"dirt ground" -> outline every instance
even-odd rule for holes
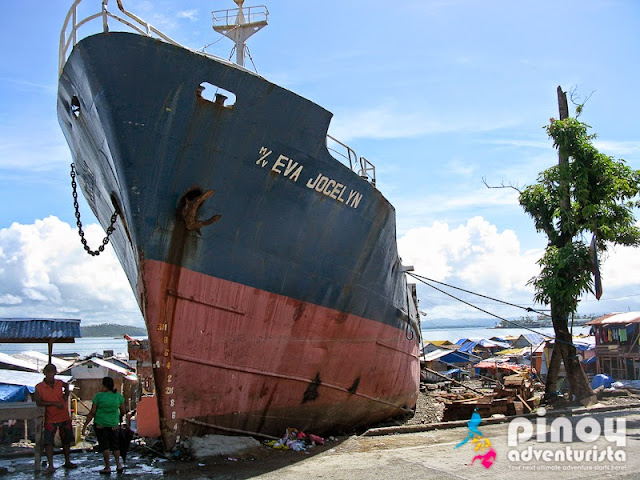
[[[493,391],[492,387],[485,385],[477,378],[460,382],[465,386],[472,389],[467,389],[459,385],[445,381],[433,384],[422,384],[419,393],[415,413],[402,418],[396,418],[380,424],[371,426],[370,428],[414,426],[427,426],[431,424],[442,422],[445,405],[445,400],[455,397],[462,398],[477,397],[480,392],[489,393]],[[620,408],[629,405],[640,403],[640,390],[632,389],[610,390],[600,392],[597,406]],[[143,458],[148,458],[149,462],[163,458],[159,455],[160,445],[134,440],[131,446],[131,452],[139,462]],[[0,445],[0,458],[28,456],[33,454],[33,443],[21,441],[13,444]],[[314,449],[313,454],[318,453],[332,447],[352,435],[362,434],[365,430],[348,432],[335,438],[327,439],[326,446]],[[75,450],[87,452],[92,450],[92,438],[87,438],[88,442],[77,446]],[[538,394],[542,394],[543,388],[541,384],[537,389]],[[171,458],[171,453],[166,456]],[[566,405],[557,405],[561,407]]]

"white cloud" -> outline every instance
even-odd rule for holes
[[[84,324],[110,322],[142,325],[141,315],[128,282],[111,247],[107,247],[100,256],[92,257],[85,253],[74,228],[55,217],[51,216],[29,225],[14,223],[8,228],[0,229],[0,316],[13,317],[35,316],[48,317],[80,317]],[[105,234],[97,223],[84,228],[89,244],[99,242]]]
[[[22,299],[19,297],[14,295],[6,294],[4,295],[0,295],[0,305],[16,305],[22,303]]]
[[[536,274],[535,260],[539,252],[521,252],[519,242],[514,231],[508,230],[499,233],[497,228],[481,217],[475,217],[452,229],[447,223],[435,222],[430,226],[412,229],[399,239],[399,249],[404,262],[414,265],[417,272],[443,282],[462,283],[471,289],[478,288],[482,289],[486,295],[505,294],[516,291],[528,291],[525,287],[527,280]]]
[[[198,10],[194,9],[190,10],[182,11],[178,12],[178,17],[181,18],[186,18],[190,20],[191,21],[197,21],[198,19]]]
[[[540,305],[532,305],[534,289],[526,283],[539,272],[537,261],[542,254],[542,249],[522,251],[516,233],[511,230],[500,231],[482,217],[473,217],[465,223],[454,227],[442,222],[434,222],[429,226],[409,229],[398,241],[399,250],[405,265],[414,265],[416,274],[487,296],[522,306],[531,306],[537,309],[548,308]],[[617,247],[611,249],[601,268],[605,295],[597,303],[592,295],[585,295],[579,307],[579,313],[590,313],[601,314],[620,310],[620,305],[624,305],[624,309],[640,310],[640,298],[637,294],[640,283],[640,248]],[[429,319],[451,318],[456,319],[486,317],[487,315],[418,282],[420,309],[427,312]],[[524,311],[446,287],[433,284],[449,293],[494,314],[509,318],[524,315]]]
[[[398,211],[403,213],[398,219],[398,228],[403,234],[407,232],[406,225],[416,225],[435,218],[440,218],[444,216],[463,215],[465,219],[469,217],[469,213],[481,209],[494,208],[505,209],[512,208],[519,212],[521,208],[518,202],[518,194],[513,188],[495,188],[489,189],[483,186],[475,190],[468,190],[461,193],[453,191],[446,193],[435,193],[417,196],[401,197],[394,202]]]
[[[640,141],[618,141],[594,140],[593,145],[602,153],[616,157],[626,155],[635,155],[640,154]]]
[[[518,122],[512,118],[506,118],[497,114],[495,118],[487,118],[486,114],[476,117],[461,112],[445,113],[435,110],[430,111],[426,108],[412,111],[404,106],[400,107],[391,102],[382,103],[373,109],[354,110],[337,114],[332,121],[330,129],[331,135],[344,141],[350,141],[357,138],[373,138],[380,139],[417,137],[423,135],[459,132],[486,132],[513,126]]]
[[[604,295],[606,295],[606,288],[614,289],[640,283],[640,248],[617,246],[610,249],[604,258],[601,258],[601,271]]]

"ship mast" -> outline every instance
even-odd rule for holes
[[[268,10],[266,6],[250,7],[246,9],[247,15],[245,18],[245,9],[243,9],[244,0],[233,0],[239,7],[235,9],[221,10],[212,12],[213,20],[213,29],[217,32],[231,39],[235,43],[236,59],[236,63],[241,66],[245,66],[244,64],[246,44],[246,40],[262,28],[267,25]]]

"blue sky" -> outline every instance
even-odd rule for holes
[[[542,128],[557,112],[556,86],[575,90],[580,97],[590,96],[581,119],[593,127],[600,150],[640,169],[640,145],[637,47],[640,43],[640,4],[632,0],[582,0],[521,2],[460,0],[410,1],[397,4],[375,0],[315,1],[274,0],[268,3],[270,24],[247,42],[258,72],[265,78],[312,100],[335,114],[329,132],[375,163],[379,188],[396,208],[400,251],[405,262],[415,265],[416,273],[517,304],[531,305],[533,292],[525,283],[538,271],[535,263],[546,243],[517,203],[513,189],[487,189],[481,180],[523,186],[534,182],[539,172],[557,162],[556,154]],[[49,1],[7,2],[0,23],[1,58],[0,75],[0,316],[60,316],[82,318],[85,324],[116,321],[141,325],[142,321],[129,286],[111,250],[98,259],[84,255],[77,236],[69,182],[70,154],[55,117],[59,33],[70,1]],[[206,51],[228,59],[232,44],[211,29],[211,11],[236,7],[231,0],[124,1],[125,6],[184,45],[196,49],[211,44]],[[610,252],[603,266],[604,295],[600,301],[586,295],[578,312],[582,313],[640,310],[640,250],[618,249]],[[425,322],[450,324],[452,318],[464,322],[482,315],[425,287],[419,287],[420,308],[428,314]],[[89,243],[99,244],[103,233],[83,203],[83,222],[89,226]],[[465,296],[485,309],[510,318],[524,313]],[[84,0],[81,12],[97,12],[100,0]]]

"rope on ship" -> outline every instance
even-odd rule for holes
[[[495,314],[463,300],[431,284],[430,282],[436,283],[468,293],[482,297],[496,302],[501,303],[545,316],[551,317],[550,315],[532,308],[530,307],[525,307],[501,300],[497,299],[481,294],[457,287],[410,272],[405,272],[409,275],[428,286],[460,302],[509,324],[513,325],[518,328],[528,330],[543,337],[550,338],[557,342],[563,343],[569,345],[573,343],[558,339],[553,335],[544,334],[529,327],[524,326]]]

